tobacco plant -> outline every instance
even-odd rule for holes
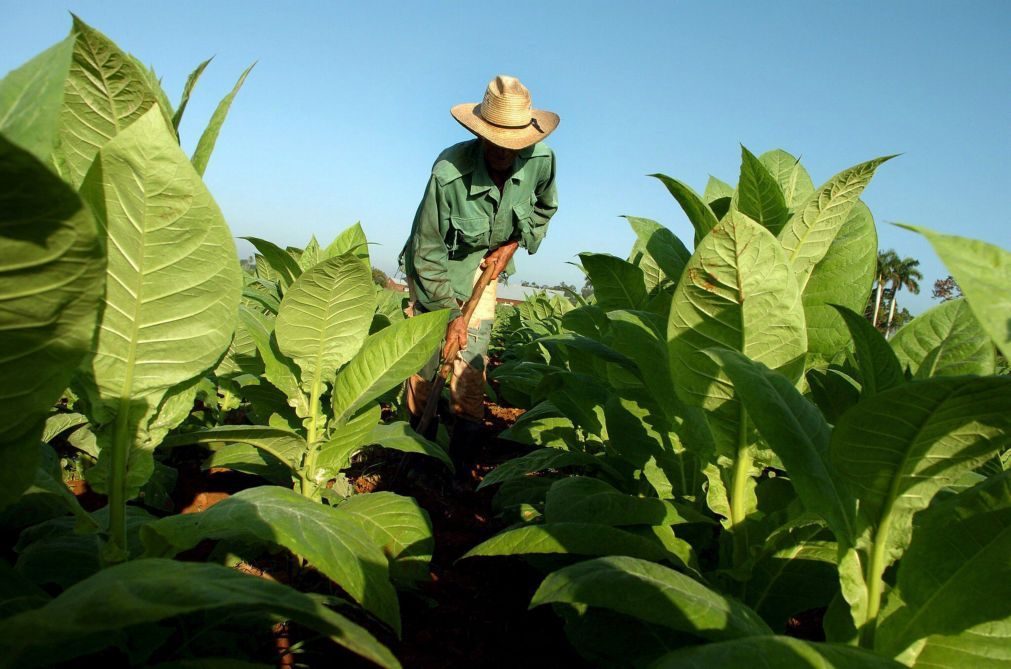
[[[222,101],[191,158],[181,151],[176,128],[202,64],[188,82],[178,111],[173,112],[154,74],[103,35],[75,18],[71,35],[0,81],[0,274],[0,322],[5,344],[0,375],[5,389],[0,445],[4,460],[0,498],[6,526],[21,527],[15,566],[0,562],[4,576],[3,665],[44,666],[117,647],[116,662],[144,666],[173,656],[172,629],[238,620],[269,635],[269,622],[291,618],[383,667],[399,666],[392,654],[367,631],[332,608],[333,597],[309,594],[219,565],[165,560],[207,536],[288,549],[340,585],[349,598],[396,631],[399,627],[396,596],[390,580],[390,560],[404,555],[398,570],[407,577],[422,557],[402,549],[431,537],[427,520],[411,501],[390,494],[334,510],[284,488],[266,486],[238,494],[218,511],[158,519],[131,502],[149,485],[156,468],[154,452],[190,415],[198,391],[226,353],[238,323],[242,278],[229,228],[200,177],[238,86]],[[69,441],[96,459],[85,474],[91,486],[108,497],[106,508],[85,512],[63,483],[56,454],[44,442],[72,429]],[[295,346],[307,390],[307,432],[322,430],[318,408],[331,359]],[[370,271],[358,257],[344,253],[323,268],[356,276]],[[366,402],[369,391],[355,385],[344,413]],[[81,413],[50,409],[62,397]],[[293,317],[288,327],[302,332],[313,327]],[[319,537],[304,530],[306,522],[319,529]],[[56,515],[57,504],[71,516]],[[185,651],[200,654],[199,643]]]
[[[501,466],[483,484],[502,483],[498,501],[522,522],[471,551],[467,556],[551,553],[598,557],[552,572],[535,595],[531,605],[552,603],[566,620],[569,637],[584,654],[612,666],[746,666],[762,655],[777,666],[910,666],[951,666],[991,658],[1011,633],[1005,575],[1008,431],[1011,414],[1011,385],[994,374],[994,346],[1008,348],[1006,289],[1010,254],[990,245],[924,231],[956,277],[977,288],[961,302],[941,305],[910,323],[888,343],[860,315],[871,285],[877,241],[872,217],[858,198],[883,158],[843,171],[816,190],[800,163],[780,150],[756,157],[745,149],[737,188],[712,179],[701,197],[678,180],[656,175],[676,198],[696,231],[693,253],[655,222],[629,217],[638,239],[628,261],[600,254],[581,255],[598,300],[564,315],[564,333],[536,343],[564,355],[530,365],[524,385],[538,402],[506,435],[545,448]],[[779,637],[791,617],[808,611],[823,614],[825,635],[838,646]],[[698,528],[699,511],[723,524],[716,542]]]

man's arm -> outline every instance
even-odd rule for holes
[[[557,210],[558,206],[556,184],[556,162],[553,150],[535,188],[535,194],[537,198],[532,211],[529,230],[522,231],[521,245],[531,254],[535,253],[547,232],[548,223]]]
[[[445,205],[435,177],[432,176],[416,214],[413,226],[410,246],[413,277],[422,305],[429,310],[448,308],[459,312],[459,308],[449,276],[449,252],[445,242],[445,229],[442,223],[442,214],[445,210]]]

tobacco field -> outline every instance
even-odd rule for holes
[[[626,258],[589,251],[579,256],[593,295],[537,296],[498,313],[486,421],[464,489],[454,485],[445,426],[432,441],[411,430],[400,387],[440,347],[449,312],[404,318],[405,295],[374,283],[366,233],[359,224],[296,249],[253,237],[255,267],[240,265],[231,231],[202,178],[228,111],[250,70],[239,74],[188,157],[180,147],[179,124],[206,63],[194,70],[178,103],[170,103],[154,71],[75,16],[70,35],[0,80],[0,534],[1,667],[49,667],[85,661],[114,666],[203,667],[309,666],[454,667],[472,666],[882,668],[1011,668],[1011,253],[992,244],[907,225],[909,235],[924,235],[965,294],[922,313],[887,339],[864,316],[877,271],[878,228],[861,195],[878,169],[902,169],[885,155],[842,170],[819,186],[787,151],[742,151],[738,183],[711,179],[701,196],[675,177],[652,175],[694,227],[694,239],[682,240],[656,221],[628,216],[636,240]]]

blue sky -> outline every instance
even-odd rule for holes
[[[1011,220],[1001,203],[1011,169],[1011,2],[563,2],[161,2],[2,0],[0,73],[10,70],[67,34],[72,11],[157,70],[172,101],[178,100],[186,76],[203,58],[216,56],[194,93],[182,127],[183,146],[191,151],[215,105],[249,63],[258,63],[237,98],[205,177],[236,236],[251,235],[301,247],[313,232],[323,243],[359,219],[373,243],[374,264],[392,272],[435,157],[443,147],[470,137],[448,114],[454,103],[480,100],[488,80],[498,73],[515,74],[530,88],[535,106],[558,112],[563,120],[549,142],[558,156],[560,209],[537,256],[518,258],[517,281],[582,283],[578,270],[566,263],[583,250],[626,255],[634,238],[621,214],[653,217],[690,242],[691,229],[674,201],[650,173],[664,172],[702,190],[709,174],[736,182],[742,143],[756,153],[778,147],[800,156],[817,184],[855,163],[883,154],[903,154],[880,168],[864,197],[878,221],[880,246],[920,259],[925,279],[920,297],[899,298],[916,313],[930,305],[930,284],[947,273],[925,241],[886,222],[902,221],[1011,247]]]

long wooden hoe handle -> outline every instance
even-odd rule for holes
[[[459,343],[454,338],[447,346],[443,353],[442,363],[431,388],[428,399],[417,429],[418,434],[424,434],[435,413],[442,390],[449,376],[452,372],[454,359],[459,351]],[[463,307],[461,316],[468,325],[486,288],[498,275],[498,263],[489,263],[474,286],[470,297]]]

